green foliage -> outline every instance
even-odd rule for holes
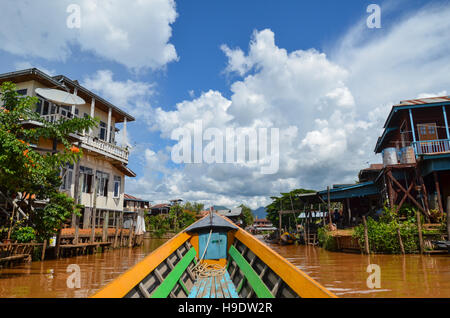
[[[194,203],[188,202],[186,202],[183,207],[183,210],[185,210],[193,212],[196,214],[199,214],[204,208],[204,204],[195,202]]]
[[[29,226],[25,226],[27,227],[20,227],[15,230],[11,235],[11,237],[13,241],[17,241],[19,243],[28,243],[34,241],[36,238],[36,231],[31,227]]]
[[[251,209],[243,204],[241,204],[240,207],[242,208],[242,212],[241,219],[243,222],[243,226],[245,229],[245,227],[253,224],[254,220],[253,214]]]
[[[415,253],[419,251],[418,228],[412,215],[416,212],[407,211],[410,215],[406,221],[399,222],[396,217],[392,215],[389,209],[385,208],[383,212],[384,216],[378,222],[369,217],[367,220],[368,234],[369,244],[371,252],[378,253],[399,254],[401,251],[397,229],[400,229],[400,233],[405,252],[406,253]],[[362,223],[354,229],[353,237],[359,241],[360,246],[364,246],[364,227]]]
[[[161,214],[157,215],[150,215],[146,216],[146,225],[152,232],[155,237],[160,238],[169,232],[177,232],[195,222],[196,216],[203,208],[203,204],[194,203],[192,204],[188,202],[184,206],[178,205],[172,206],[170,210],[168,215]]]
[[[11,197],[20,192],[27,201],[22,200],[19,204],[24,212],[30,216],[28,226],[35,228],[38,239],[42,240],[51,236],[58,230],[76,208],[73,201],[66,196],[58,194],[58,189],[61,183],[58,173],[59,169],[69,163],[74,163],[82,157],[82,151],[69,140],[69,134],[85,131],[97,125],[97,120],[90,118],[75,118],[51,123],[43,119],[34,110],[38,101],[37,97],[21,96],[17,93],[15,84],[8,82],[1,84],[0,117],[0,190]],[[52,140],[58,145],[63,145],[56,151],[42,154],[34,149],[33,144],[38,144],[41,139]],[[38,213],[32,209],[35,199],[44,200],[50,199],[50,204]],[[24,122],[35,122],[35,125],[24,125]]]
[[[279,216],[278,212],[281,210],[292,210],[292,205],[295,210],[304,210],[304,203],[295,195],[301,194],[312,193],[317,192],[313,190],[301,189],[297,189],[287,193],[281,193],[281,197],[270,197],[273,201],[271,204],[265,207],[267,212],[267,219],[271,221],[273,225],[274,224],[279,224]],[[291,220],[291,224],[295,224],[294,215],[284,215],[282,222],[284,224],[289,224],[289,217]]]
[[[337,245],[336,241],[333,236],[330,235],[329,231],[322,227],[318,228],[318,235],[319,245],[325,249],[331,251],[336,251],[337,249]]]
[[[52,194],[48,204],[43,209],[37,210],[31,214],[31,222],[36,230],[37,236],[40,241],[46,240],[55,235],[65,222],[74,214],[80,216],[80,206],[74,206],[74,199],[69,197],[66,194],[57,192]]]
[[[152,230],[154,236],[158,238],[160,238],[169,231],[170,227],[170,223],[169,218],[165,215],[160,214],[158,215],[151,215],[146,217],[146,221],[147,227],[151,230]]]

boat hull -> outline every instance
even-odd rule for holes
[[[310,298],[326,298],[336,296],[312,279],[266,245],[241,228],[227,232],[227,259],[208,260],[208,264],[220,267],[224,266],[223,276],[213,277],[209,286],[210,291],[199,293],[199,276],[193,271],[201,258],[199,254],[199,239],[197,234],[183,232],[179,234],[148,256],[142,261],[98,292],[92,297],[99,298],[185,298],[201,295],[201,297],[220,297],[291,298],[305,297]],[[228,290],[224,290],[224,286],[229,286]]]

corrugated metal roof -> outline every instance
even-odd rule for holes
[[[144,200],[140,198],[138,198],[128,194],[124,194],[124,200],[136,201],[145,202],[151,202],[148,200]]]
[[[398,106],[417,105],[428,104],[436,103],[449,102],[450,100],[450,96],[442,96],[438,97],[430,97],[426,98],[414,99],[400,101],[400,103],[396,105],[393,107]]]
[[[233,217],[238,216],[242,214],[242,208],[238,207],[239,208],[234,208],[230,210],[221,210],[217,211],[220,215],[228,217]]]
[[[209,215],[200,220],[188,227],[185,231],[186,232],[195,232],[213,228],[220,228],[228,230],[236,230],[239,228],[238,227],[222,217],[221,217],[215,213],[212,213],[212,215]]]
[[[165,203],[161,204],[157,204],[150,207],[153,209],[154,208],[159,208],[170,207],[170,205],[168,204],[164,204]]]

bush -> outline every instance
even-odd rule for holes
[[[336,251],[337,249],[337,245],[336,241],[333,236],[331,236],[327,230],[322,227],[318,229],[318,235],[319,245],[325,249],[331,251]]]
[[[160,215],[151,215],[146,217],[146,226],[153,231],[153,235],[158,238],[160,238],[169,231],[170,227],[170,223],[169,218],[168,218],[164,215],[158,214]]]
[[[27,226],[25,227],[21,227],[17,229],[11,234],[11,238],[19,243],[28,243],[34,241],[36,238],[36,233],[34,229],[31,227]]]
[[[397,230],[399,227],[405,253],[415,253],[419,251],[418,229],[416,224],[410,219],[404,222],[399,223],[394,219],[388,222],[378,222],[369,217],[367,220],[368,235],[370,251],[376,253],[382,253],[397,254],[401,252],[400,243],[399,243]],[[358,239],[360,246],[364,246],[364,227],[362,223],[354,229],[353,237]]]

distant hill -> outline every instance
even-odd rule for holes
[[[266,209],[265,211],[265,207],[261,207],[257,208],[258,209],[252,211],[253,215],[258,219],[262,219],[266,218],[267,214]]]

